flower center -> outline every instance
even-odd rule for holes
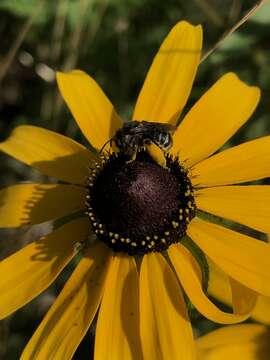
[[[195,204],[191,184],[186,170],[180,165],[179,160],[166,155],[166,169],[157,164],[146,152],[142,151],[137,155],[136,160],[130,162],[124,153],[110,154],[103,158],[103,165],[91,170],[87,186],[88,193],[86,207],[86,212],[90,219],[94,231],[99,239],[115,251],[120,251],[132,255],[138,253],[143,254],[150,251],[164,251],[170,244],[179,242],[186,232],[187,224],[195,216]]]

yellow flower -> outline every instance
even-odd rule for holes
[[[200,210],[240,223],[263,232],[269,232],[269,186],[233,185],[269,176],[270,137],[261,138],[214,154],[248,119],[256,107],[260,96],[258,88],[248,86],[231,73],[222,76],[190,110],[174,133],[173,146],[167,155],[154,154],[161,164],[165,160],[164,168],[157,163],[143,150],[132,161],[122,150],[115,154],[105,151],[101,158],[97,153],[124,124],[110,102],[95,81],[83,72],[77,70],[66,74],[58,73],[57,80],[63,97],[83,133],[97,152],[92,152],[76,142],[51,131],[31,126],[19,126],[0,147],[6,153],[63,182],[58,184],[28,184],[12,186],[0,192],[0,227],[10,227],[40,223],[85,210],[88,216],[74,219],[4,260],[0,265],[0,318],[7,316],[31,300],[50,285],[82,247],[82,258],[70,278],[24,350],[22,359],[70,359],[93,320],[99,308],[96,332],[95,359],[194,359],[196,353],[191,326],[179,282],[192,303],[204,316],[216,322],[232,324],[245,320],[254,308],[258,293],[270,297],[270,251],[267,244],[200,218]],[[133,120],[175,124],[188,98],[199,62],[202,39],[202,28],[181,21],[171,30],[154,59],[136,103]],[[193,251],[184,241],[185,233],[219,267],[229,276],[234,313],[223,312],[210,301],[205,292],[207,272],[197,250]],[[93,245],[91,234],[98,240]]]
[[[237,325],[224,327],[209,333],[196,340],[198,360],[225,360],[229,359],[260,360],[268,360],[270,352],[270,330],[266,326],[255,324],[246,324],[242,325]]]

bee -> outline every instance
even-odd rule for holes
[[[122,152],[126,152],[133,161],[136,157],[137,152],[145,148],[146,145],[150,145],[152,143],[156,144],[158,147],[164,151],[168,151],[172,147],[173,143],[172,134],[176,131],[176,126],[169,124],[158,123],[154,122],[142,121],[134,121],[125,122],[122,128],[118,129],[113,137],[105,144],[101,150],[102,151],[106,144],[113,141],[121,153]]]

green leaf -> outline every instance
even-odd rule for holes
[[[252,16],[251,21],[264,25],[265,24],[269,25],[270,19],[270,2],[268,1],[256,12],[254,16]]]

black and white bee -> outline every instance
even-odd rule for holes
[[[132,159],[135,159],[137,152],[145,148],[145,146],[153,143],[157,146],[164,151],[168,151],[172,146],[173,142],[172,135],[176,130],[176,126],[169,124],[158,123],[154,122],[142,121],[134,121],[136,120],[124,123],[123,127],[116,131],[115,135],[108,142],[114,142],[120,152],[124,152],[128,154]],[[102,147],[104,148],[106,144]]]

